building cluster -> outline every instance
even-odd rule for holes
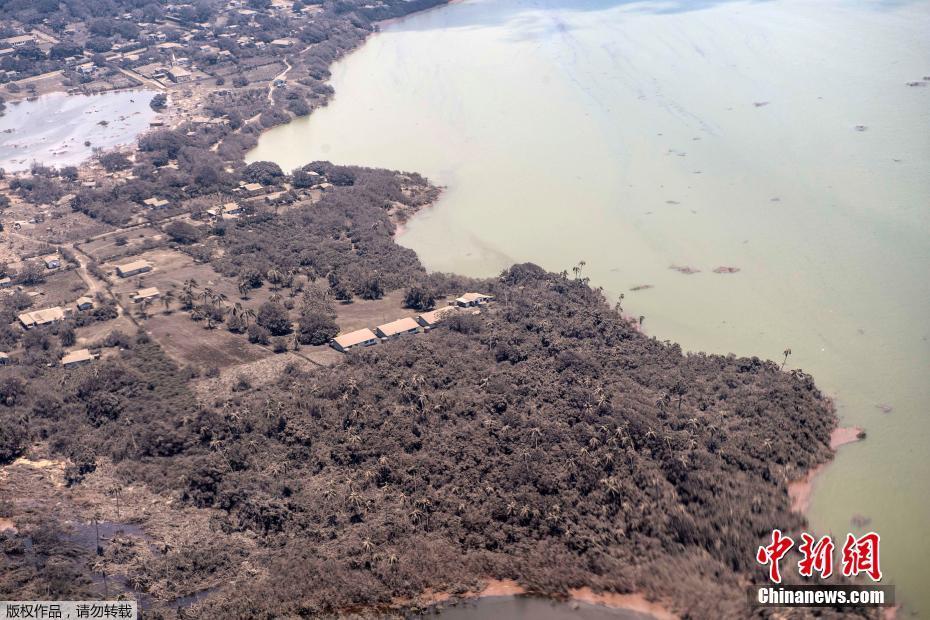
[[[373,329],[365,328],[357,330],[345,334],[341,334],[330,341],[331,346],[338,351],[346,353],[354,348],[372,346],[380,342],[423,331],[428,331],[460,310],[479,307],[485,305],[493,300],[493,296],[474,292],[469,292],[454,300],[448,306],[420,314],[414,317],[404,317],[378,326]]]

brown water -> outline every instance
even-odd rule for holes
[[[249,160],[272,159],[289,168],[317,159],[418,171],[449,188],[435,208],[416,217],[399,238],[431,269],[490,276],[513,262],[531,260],[557,272],[586,260],[585,273],[612,297],[625,294],[624,309],[645,318],[646,331],[690,349],[778,358],[790,346],[789,368],[804,368],[836,399],[843,424],[865,426],[869,439],[844,448],[816,484],[809,515],[813,528],[844,537],[858,514],[882,535],[882,567],[909,611],[930,616],[930,527],[930,413],[930,79],[930,3],[772,0],[768,2],[565,0],[471,0],[395,22],[334,68],[335,98],[329,107],[264,135]],[[737,273],[714,273],[718,267],[738,267]],[[687,276],[671,266],[701,270]]]

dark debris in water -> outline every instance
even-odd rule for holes
[[[857,528],[864,528],[870,524],[872,520],[870,517],[857,513],[852,516],[850,520],[852,525]]]

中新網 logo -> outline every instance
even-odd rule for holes
[[[840,571],[845,577],[854,577],[860,574],[867,574],[875,583],[882,579],[879,556],[880,536],[874,532],[870,532],[860,537],[848,534],[842,548],[840,560],[841,564]],[[799,574],[804,577],[811,577],[816,573],[825,579],[834,573],[834,556],[835,544],[830,536],[823,536],[819,540],[804,531],[801,535],[802,542],[797,548],[802,557],[798,564]],[[756,559],[759,564],[768,566],[770,580],[776,584],[782,581],[779,563],[794,546],[796,542],[776,528],[772,533],[770,544],[758,548]]]

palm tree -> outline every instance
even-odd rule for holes
[[[577,280],[579,279],[579,275],[586,264],[586,262],[582,260],[577,265],[572,268],[574,275],[574,279]]]
[[[247,308],[241,313],[244,318],[247,327],[250,319],[254,320],[256,317],[256,312],[251,308]]]
[[[605,488],[609,496],[618,496],[620,493],[620,489],[619,485],[617,481],[614,477],[608,477],[606,478],[602,478],[600,482]]]
[[[671,393],[678,396],[678,411],[681,411],[682,400],[684,395],[688,392],[687,386],[681,381],[677,381],[671,388]]]
[[[269,282],[272,286],[272,289],[276,291],[283,280],[283,275],[278,269],[273,267],[267,272],[266,277]]]
[[[534,449],[538,449],[538,442],[541,435],[541,429],[537,427],[533,427],[530,432],[531,436],[534,437],[535,442],[534,445]]]
[[[347,498],[347,504],[351,507],[358,511],[364,506],[364,501],[359,493],[355,491],[352,491]]]
[[[205,287],[201,293],[200,297],[204,306],[211,300],[212,300],[215,294],[211,287]]]
[[[238,283],[237,288],[241,299],[248,299],[248,293],[250,289],[249,283],[245,279],[241,279]]]
[[[171,302],[175,299],[175,295],[173,291],[166,291],[162,297],[162,301],[165,308],[166,313],[169,311]]]
[[[183,287],[183,291],[182,302],[185,308],[189,310],[193,307],[193,302],[195,297],[194,292],[198,287],[197,281],[192,278],[184,282]]]
[[[788,357],[792,354],[792,350],[790,348],[786,348],[783,353],[784,353],[784,360],[782,365],[781,368],[783,370],[786,364]]]

